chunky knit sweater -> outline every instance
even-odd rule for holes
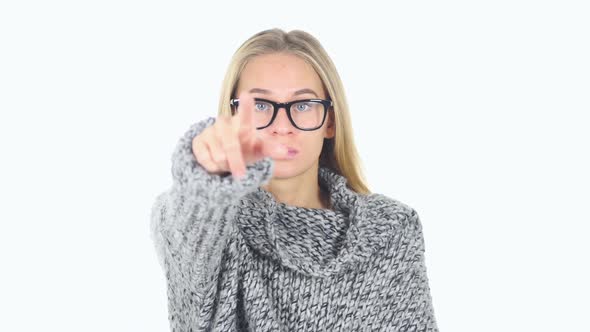
[[[318,183],[325,192],[329,193],[331,209],[297,207],[276,201],[271,193],[261,188],[272,176],[274,161],[268,157],[248,166],[245,177],[236,180],[232,176],[208,173],[196,160],[192,152],[192,138],[216,120],[210,117],[192,125],[180,139],[172,155],[172,187],[157,195],[151,211],[151,233],[158,259],[167,279],[168,317],[172,331],[438,331],[432,304],[424,257],[425,250],[421,223],[415,210],[403,203],[380,194],[358,194],[347,187],[347,179],[333,170],[320,166],[318,173]]]

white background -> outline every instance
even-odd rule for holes
[[[436,317],[441,331],[588,331],[589,301],[588,236],[590,186],[589,175],[590,12],[582,1],[462,1],[362,2],[354,5],[311,1],[281,2],[114,1],[3,1],[0,7],[0,264],[0,331],[168,331],[165,279],[149,236],[149,213],[154,197],[171,184],[170,158],[174,145],[191,123],[215,114],[223,75],[235,49],[252,34],[267,28],[302,29],[315,35],[330,54],[343,80],[352,112],[354,131],[371,189],[407,203],[418,211],[424,227],[427,266]]]

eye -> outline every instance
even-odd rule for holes
[[[257,111],[262,111],[260,112],[268,111],[270,108],[271,110],[271,105],[265,102],[261,102],[259,101],[255,103],[255,110]]]
[[[310,107],[309,103],[299,103],[295,105],[297,111],[305,111],[309,109]]]

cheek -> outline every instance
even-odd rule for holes
[[[311,137],[305,141],[302,146],[303,146],[306,151],[306,155],[310,158],[318,158],[321,152],[323,144],[323,137]]]

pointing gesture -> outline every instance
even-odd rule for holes
[[[254,118],[254,99],[243,92],[239,97],[239,102],[237,113],[232,116],[222,115],[218,116],[214,124],[193,138],[192,149],[196,159],[207,171],[213,174],[222,174],[231,172],[235,178],[242,178],[246,172],[246,166],[254,163],[266,157],[270,157],[274,159],[288,159],[288,148],[278,143],[263,140],[259,137]]]

